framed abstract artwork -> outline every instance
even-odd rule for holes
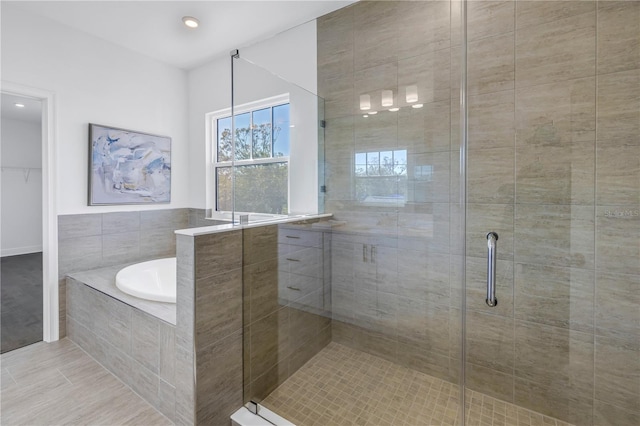
[[[89,123],[89,184],[88,205],[148,204],[169,203],[171,199],[171,138]]]

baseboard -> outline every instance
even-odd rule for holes
[[[14,248],[4,248],[0,251],[1,257],[12,256],[27,254],[42,252],[44,247],[40,246],[33,246]]]

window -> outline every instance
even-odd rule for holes
[[[235,210],[242,212],[277,214],[288,214],[290,121],[289,116],[290,108],[289,103],[277,102],[272,99],[270,104],[263,102],[250,108],[242,108],[235,116],[235,202]],[[231,115],[219,115],[213,117],[215,142],[213,163],[216,193],[216,211],[233,211],[232,173],[233,145]]]
[[[387,151],[361,152],[355,154],[355,167],[356,199],[362,202],[387,204],[388,203],[407,202],[407,150],[392,150]]]

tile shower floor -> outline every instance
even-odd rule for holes
[[[458,425],[459,386],[336,343],[331,343],[262,401],[263,405],[299,426],[333,426],[365,425],[376,426],[399,425],[411,426],[428,425]],[[473,391],[468,391],[466,405],[467,425],[488,426],[570,426],[569,424]]]

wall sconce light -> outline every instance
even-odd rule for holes
[[[414,103],[418,101],[418,93],[417,86],[415,85],[411,85],[406,87],[406,102],[409,103]]]
[[[391,90],[383,90],[382,93],[381,101],[381,105],[384,107],[388,107],[393,105],[393,91]]]
[[[364,95],[360,95],[360,110],[370,110],[371,106],[370,95],[366,94],[362,94]]]

